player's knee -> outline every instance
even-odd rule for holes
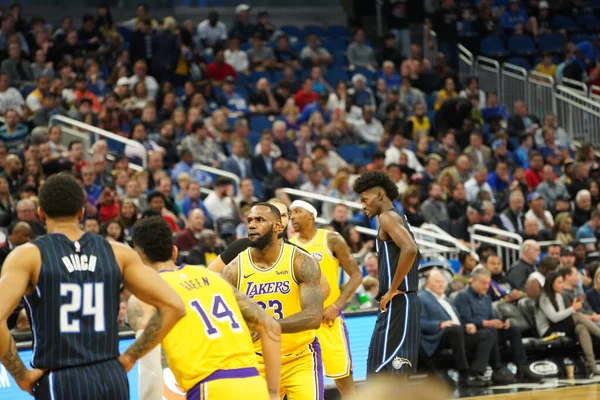
[[[352,375],[346,377],[337,379],[335,381],[337,387],[339,391],[342,396],[343,397],[354,392],[354,384]]]

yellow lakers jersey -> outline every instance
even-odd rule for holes
[[[319,264],[322,273],[325,277],[330,287],[330,294],[324,301],[324,308],[328,307],[336,301],[340,295],[339,282],[339,278],[340,269],[339,262],[335,256],[330,252],[327,241],[328,230],[318,229],[316,235],[309,241],[305,243],[300,241],[298,234],[289,241],[299,246],[313,256]]]
[[[166,336],[162,343],[168,362],[178,384],[183,390],[187,391],[212,373],[219,369],[231,369],[258,366],[249,330],[238,306],[232,287],[217,274],[198,266],[184,265],[175,270],[161,271],[161,276],[178,294],[185,304],[187,313]]]
[[[276,319],[281,319],[297,313],[302,310],[299,285],[294,275],[293,261],[295,251],[299,251],[294,245],[282,244],[280,254],[276,262],[268,269],[256,268],[251,256],[251,249],[244,250],[238,257],[238,289],[264,309]],[[281,335],[281,351],[283,356],[302,351],[314,340],[315,336],[314,330]],[[255,346],[256,352],[262,353],[260,341],[256,341]]]

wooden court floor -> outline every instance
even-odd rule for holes
[[[501,399],[514,400],[600,400],[600,385],[583,385],[585,386],[563,387],[563,388],[539,390],[533,391],[526,391],[515,393],[508,393],[493,395],[478,397],[473,397],[463,398],[463,400],[497,400]]]

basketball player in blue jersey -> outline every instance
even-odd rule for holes
[[[379,291],[375,299],[379,301],[379,311],[368,354],[367,367],[368,376],[378,373],[383,373],[404,375],[416,371],[420,342],[420,303],[417,295],[418,285],[418,269],[421,257],[410,226],[405,216],[393,206],[392,201],[398,198],[399,194],[397,186],[385,173],[378,171],[371,171],[362,174],[354,183],[354,191],[359,194],[364,211],[369,218],[379,217],[379,229],[377,239]]]
[[[129,400],[129,388],[126,374],[138,360],[161,342],[170,330],[185,314],[185,306],[174,290],[152,269],[144,265],[137,253],[126,245],[107,241],[102,237],[81,231],[79,225],[84,213],[85,195],[77,181],[70,174],[58,174],[50,177],[39,190],[40,218],[46,222],[48,234],[13,250],[4,263],[0,280],[0,361],[22,389],[39,399],[66,400]],[[137,297],[156,308],[144,331],[125,353],[119,355],[118,317],[121,291],[123,286]],[[15,342],[7,327],[7,319],[21,298],[24,297],[33,335],[32,370],[25,367],[17,352]]]

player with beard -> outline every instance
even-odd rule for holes
[[[317,229],[315,222],[317,211],[314,206],[303,200],[295,200],[290,207],[290,216],[293,228],[297,235],[291,239],[292,243],[301,246],[318,261],[322,274],[327,280],[331,289],[331,293],[324,301],[323,320],[317,333],[322,349],[325,374],[328,378],[334,379],[337,387],[344,399],[355,391],[352,375],[352,363],[347,330],[344,318],[341,310],[348,301],[354,294],[362,282],[362,274],[342,236],[336,232],[331,232],[324,229]],[[348,283],[340,290],[339,286],[340,274],[340,263],[344,270],[350,277]]]
[[[284,243],[278,238],[283,229],[279,208],[269,203],[258,203],[252,207],[247,219],[250,247],[245,250],[222,271],[222,276],[235,287],[262,307],[278,321],[281,328],[281,352],[282,356],[280,390],[281,397],[287,396],[288,400],[322,400],[324,395],[322,363],[319,343],[315,335],[315,330],[320,326],[323,315],[323,296],[319,283],[321,274],[317,262],[307,253],[296,246]],[[255,348],[259,362],[259,371],[264,374],[260,342],[255,342]]]
[[[232,243],[218,256],[208,265],[208,269],[215,272],[221,273],[225,267],[227,265],[231,262],[242,252],[250,247],[250,239],[246,237],[237,240]],[[276,198],[272,198],[268,202],[276,207],[280,212],[283,229],[278,235],[278,238],[281,243],[292,244],[286,237],[286,233],[288,229],[289,215],[286,205],[280,200]],[[324,275],[321,275],[320,285],[322,290],[324,299],[328,297],[330,293],[330,287]]]
[[[377,239],[379,291],[375,299],[379,301],[380,309],[368,352],[367,367],[368,376],[378,373],[405,375],[416,371],[420,344],[420,330],[419,326],[420,312],[420,303],[417,295],[418,285],[418,269],[421,257],[410,226],[404,214],[394,208],[392,201],[397,199],[399,195],[398,188],[386,173],[375,171],[371,171],[362,174],[354,183],[354,191],[359,194],[365,214],[370,218],[378,217],[379,227]]]

